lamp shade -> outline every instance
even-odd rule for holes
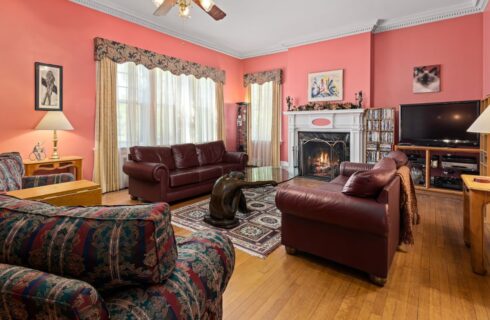
[[[63,112],[59,111],[48,111],[46,114],[36,127],[35,130],[64,130],[66,131],[75,129],[74,128],[66,117]]]

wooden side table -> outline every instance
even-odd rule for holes
[[[20,199],[42,201],[57,206],[94,206],[101,205],[102,199],[101,189],[99,185],[93,182],[85,180],[78,181],[75,181],[39,187],[24,189],[9,192],[6,194]]]
[[[71,168],[75,168],[76,180],[83,180],[82,176],[83,158],[76,156],[66,156],[56,160],[50,159],[46,159],[41,161],[23,160],[25,169],[25,176],[33,176],[38,171],[50,171],[67,169]]]
[[[466,246],[470,247],[471,253],[471,264],[474,272],[481,275],[485,275],[487,271],[485,264],[485,257],[484,218],[486,206],[490,201],[490,183],[479,183],[474,181],[475,178],[482,178],[490,179],[489,177],[466,175],[460,175],[464,183],[464,241]]]

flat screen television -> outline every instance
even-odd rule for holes
[[[479,147],[479,135],[474,133],[468,133],[467,130],[480,114],[480,101],[467,101],[465,102],[459,102],[437,103],[423,104],[401,105],[400,112],[400,118],[399,143],[406,145],[434,146],[447,147]]]

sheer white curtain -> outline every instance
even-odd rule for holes
[[[130,62],[118,65],[117,92],[118,144],[120,152],[121,174],[121,188],[127,187],[127,177],[122,171],[122,165],[127,157],[130,146],[170,145],[184,143],[198,143],[216,140],[218,135],[217,130],[216,85],[213,80],[205,78],[198,79],[193,76],[177,76],[157,68],[149,70],[143,66]]]
[[[251,158],[249,161],[252,166],[272,166],[272,135],[273,113],[273,82],[271,81],[261,85],[257,84],[251,84],[250,96],[251,106],[251,130],[250,134]]]

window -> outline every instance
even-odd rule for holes
[[[251,164],[257,166],[270,166],[272,163],[272,136],[273,114],[273,82],[268,82],[262,85],[256,84],[251,84],[251,132],[250,136],[251,140],[252,156],[250,160]]]
[[[199,143],[217,140],[218,133],[216,93],[216,85],[213,80],[206,78],[197,79],[192,75],[188,76],[184,75],[177,76],[157,68],[150,70],[142,66],[130,62],[117,65],[117,109],[118,143],[120,159],[120,175],[121,187],[127,187],[127,177],[122,171],[122,166],[127,157],[130,147],[134,146],[171,145],[185,143]]]

